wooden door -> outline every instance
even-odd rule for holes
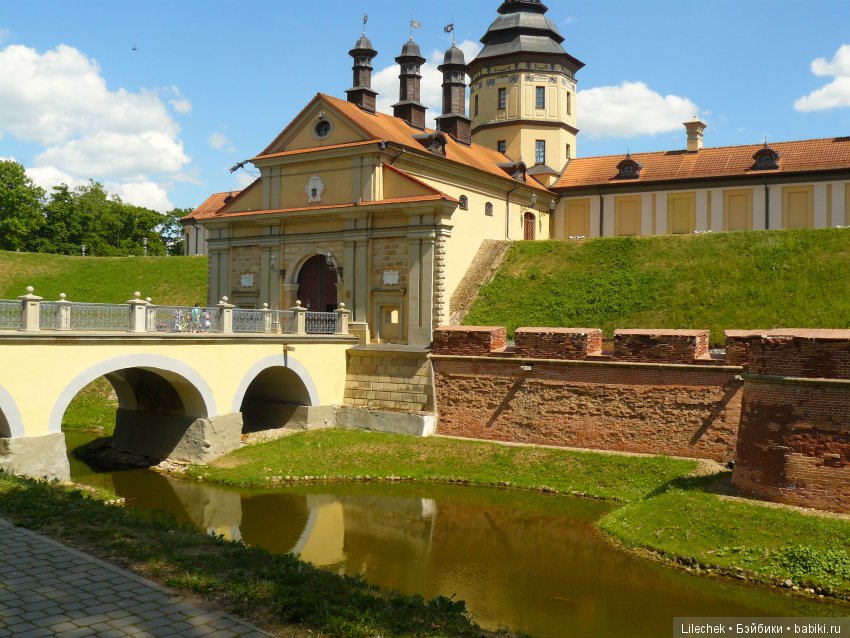
[[[534,214],[530,212],[525,212],[523,220],[523,230],[524,240],[534,240],[536,236],[536,218]]]
[[[326,257],[322,255],[316,255],[303,264],[298,276],[298,298],[307,309],[313,312],[331,312],[337,308],[337,276],[335,270],[328,266]]]

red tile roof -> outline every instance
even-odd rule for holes
[[[683,150],[631,154],[632,159],[643,165],[638,179],[618,179],[617,164],[624,159],[624,155],[580,158],[572,159],[558,182],[553,186],[553,190],[560,190],[603,185],[619,186],[625,189],[642,183],[716,178],[823,172],[839,170],[850,170],[850,137],[769,143],[769,147],[779,153],[778,168],[770,170],[753,170],[754,163],[753,154],[765,146],[758,144],[754,145],[705,148],[696,153]]]
[[[306,111],[315,101],[321,99],[325,101],[374,141],[384,141],[401,145],[423,153],[428,153],[414,136],[426,133],[435,133],[433,129],[420,130],[412,127],[402,119],[382,113],[371,114],[364,111],[354,104],[331,96],[319,93],[302,112]],[[507,180],[514,181],[499,165],[506,163],[506,157],[494,149],[475,144],[467,146],[446,135],[447,141],[445,159],[455,163],[462,164],[497,176]],[[335,147],[329,146],[280,153],[268,153],[275,143],[273,142],[257,159],[323,150]],[[536,180],[528,180],[527,186],[546,192],[551,192]],[[336,146],[341,147],[371,143],[367,141]],[[274,140],[280,140],[287,129]]]
[[[326,150],[331,150],[368,145],[372,145],[376,144],[376,140],[366,140],[362,141],[315,147],[265,154],[257,156],[252,160],[260,160],[273,158],[290,156],[309,153]]]
[[[190,213],[182,218],[182,220],[197,219],[203,219],[212,217],[229,202],[224,201],[229,197],[234,198],[239,195],[242,191],[225,192],[217,193],[211,195],[199,206]]]

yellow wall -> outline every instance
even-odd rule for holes
[[[724,221],[723,230],[731,231],[752,230],[753,208],[753,193],[752,189],[735,189],[723,191],[723,219]]]
[[[586,237],[590,236],[590,198],[581,199],[569,200],[565,202],[564,211],[564,238],[575,237],[581,236]]]
[[[330,205],[356,202],[360,197],[360,193],[355,193],[350,158],[339,158],[293,164],[283,166],[279,182],[279,208],[289,208]],[[311,204],[308,199],[305,189],[314,175],[320,177],[326,187],[319,202]],[[278,208],[273,202],[272,207]]]
[[[184,366],[208,386],[214,399],[215,415],[232,414],[233,402],[238,388],[255,365],[268,357],[283,358],[282,340],[276,339],[265,341],[248,337],[237,337],[225,340],[218,337],[181,339],[144,336],[92,341],[83,341],[74,337],[56,338],[46,342],[30,342],[25,338],[8,339],[0,336],[0,346],[3,350],[4,365],[0,367],[0,384],[15,401],[25,428],[25,436],[40,436],[48,434],[51,415],[67,387],[86,377],[87,372],[109,361],[115,362],[111,367],[89,379],[86,383],[110,371],[144,365],[147,369],[168,371]],[[288,356],[307,370],[316,388],[320,406],[343,403],[346,369],[346,352],[351,343],[296,343]]]
[[[615,198],[615,233],[620,236],[637,235],[641,235],[641,198],[638,194],[634,196],[619,196]]]
[[[343,118],[336,116],[335,110],[315,108],[300,123],[292,135],[286,139],[280,150],[296,150],[341,144],[360,141],[364,139],[363,134],[355,129]],[[331,133],[325,139],[317,136],[314,129],[319,120],[318,113],[324,111],[325,117],[332,125]]]
[[[814,186],[794,186],[782,188],[782,228],[813,228],[813,210],[814,190]]]
[[[668,204],[667,219],[667,230],[668,234],[685,234],[692,233],[696,228],[696,194],[693,192],[685,193],[669,193],[667,199]]]

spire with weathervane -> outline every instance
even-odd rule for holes
[[[452,47],[445,52],[443,64],[437,68],[443,75],[442,115],[436,118],[438,130],[450,135],[457,141],[467,145],[471,144],[471,121],[466,114],[466,80],[467,68],[463,51],[456,46],[454,34],[454,23],[446,26],[444,30],[448,33],[452,33]]]
[[[393,115],[404,120],[413,127],[421,130],[425,130],[425,112],[427,108],[421,101],[421,65],[425,63],[425,58],[422,57],[418,44],[414,41],[413,34],[414,29],[422,28],[418,21],[411,20],[410,27],[410,37],[403,47],[400,55],[395,60],[400,66],[400,81],[399,102],[393,105]]]
[[[368,16],[364,14],[363,19],[363,30],[362,34],[349,54],[354,59],[353,72],[353,86],[346,91],[348,101],[355,104],[365,111],[374,114],[376,110],[376,98],[378,93],[371,88],[372,60],[377,54],[366,34],[366,25],[368,21]]]

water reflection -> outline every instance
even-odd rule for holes
[[[76,480],[110,485],[134,507],[166,510],[202,529],[276,552],[297,552],[307,561],[339,573],[361,574],[372,583],[427,597],[445,595],[463,599],[485,627],[508,626],[544,638],[571,636],[670,636],[673,616],[722,616],[849,615],[846,607],[809,601],[782,593],[690,576],[615,550],[603,541],[594,523],[611,508],[605,503],[546,495],[434,485],[338,484],[241,493],[204,484],[171,480],[151,472],[92,474],[86,467],[74,467]]]

